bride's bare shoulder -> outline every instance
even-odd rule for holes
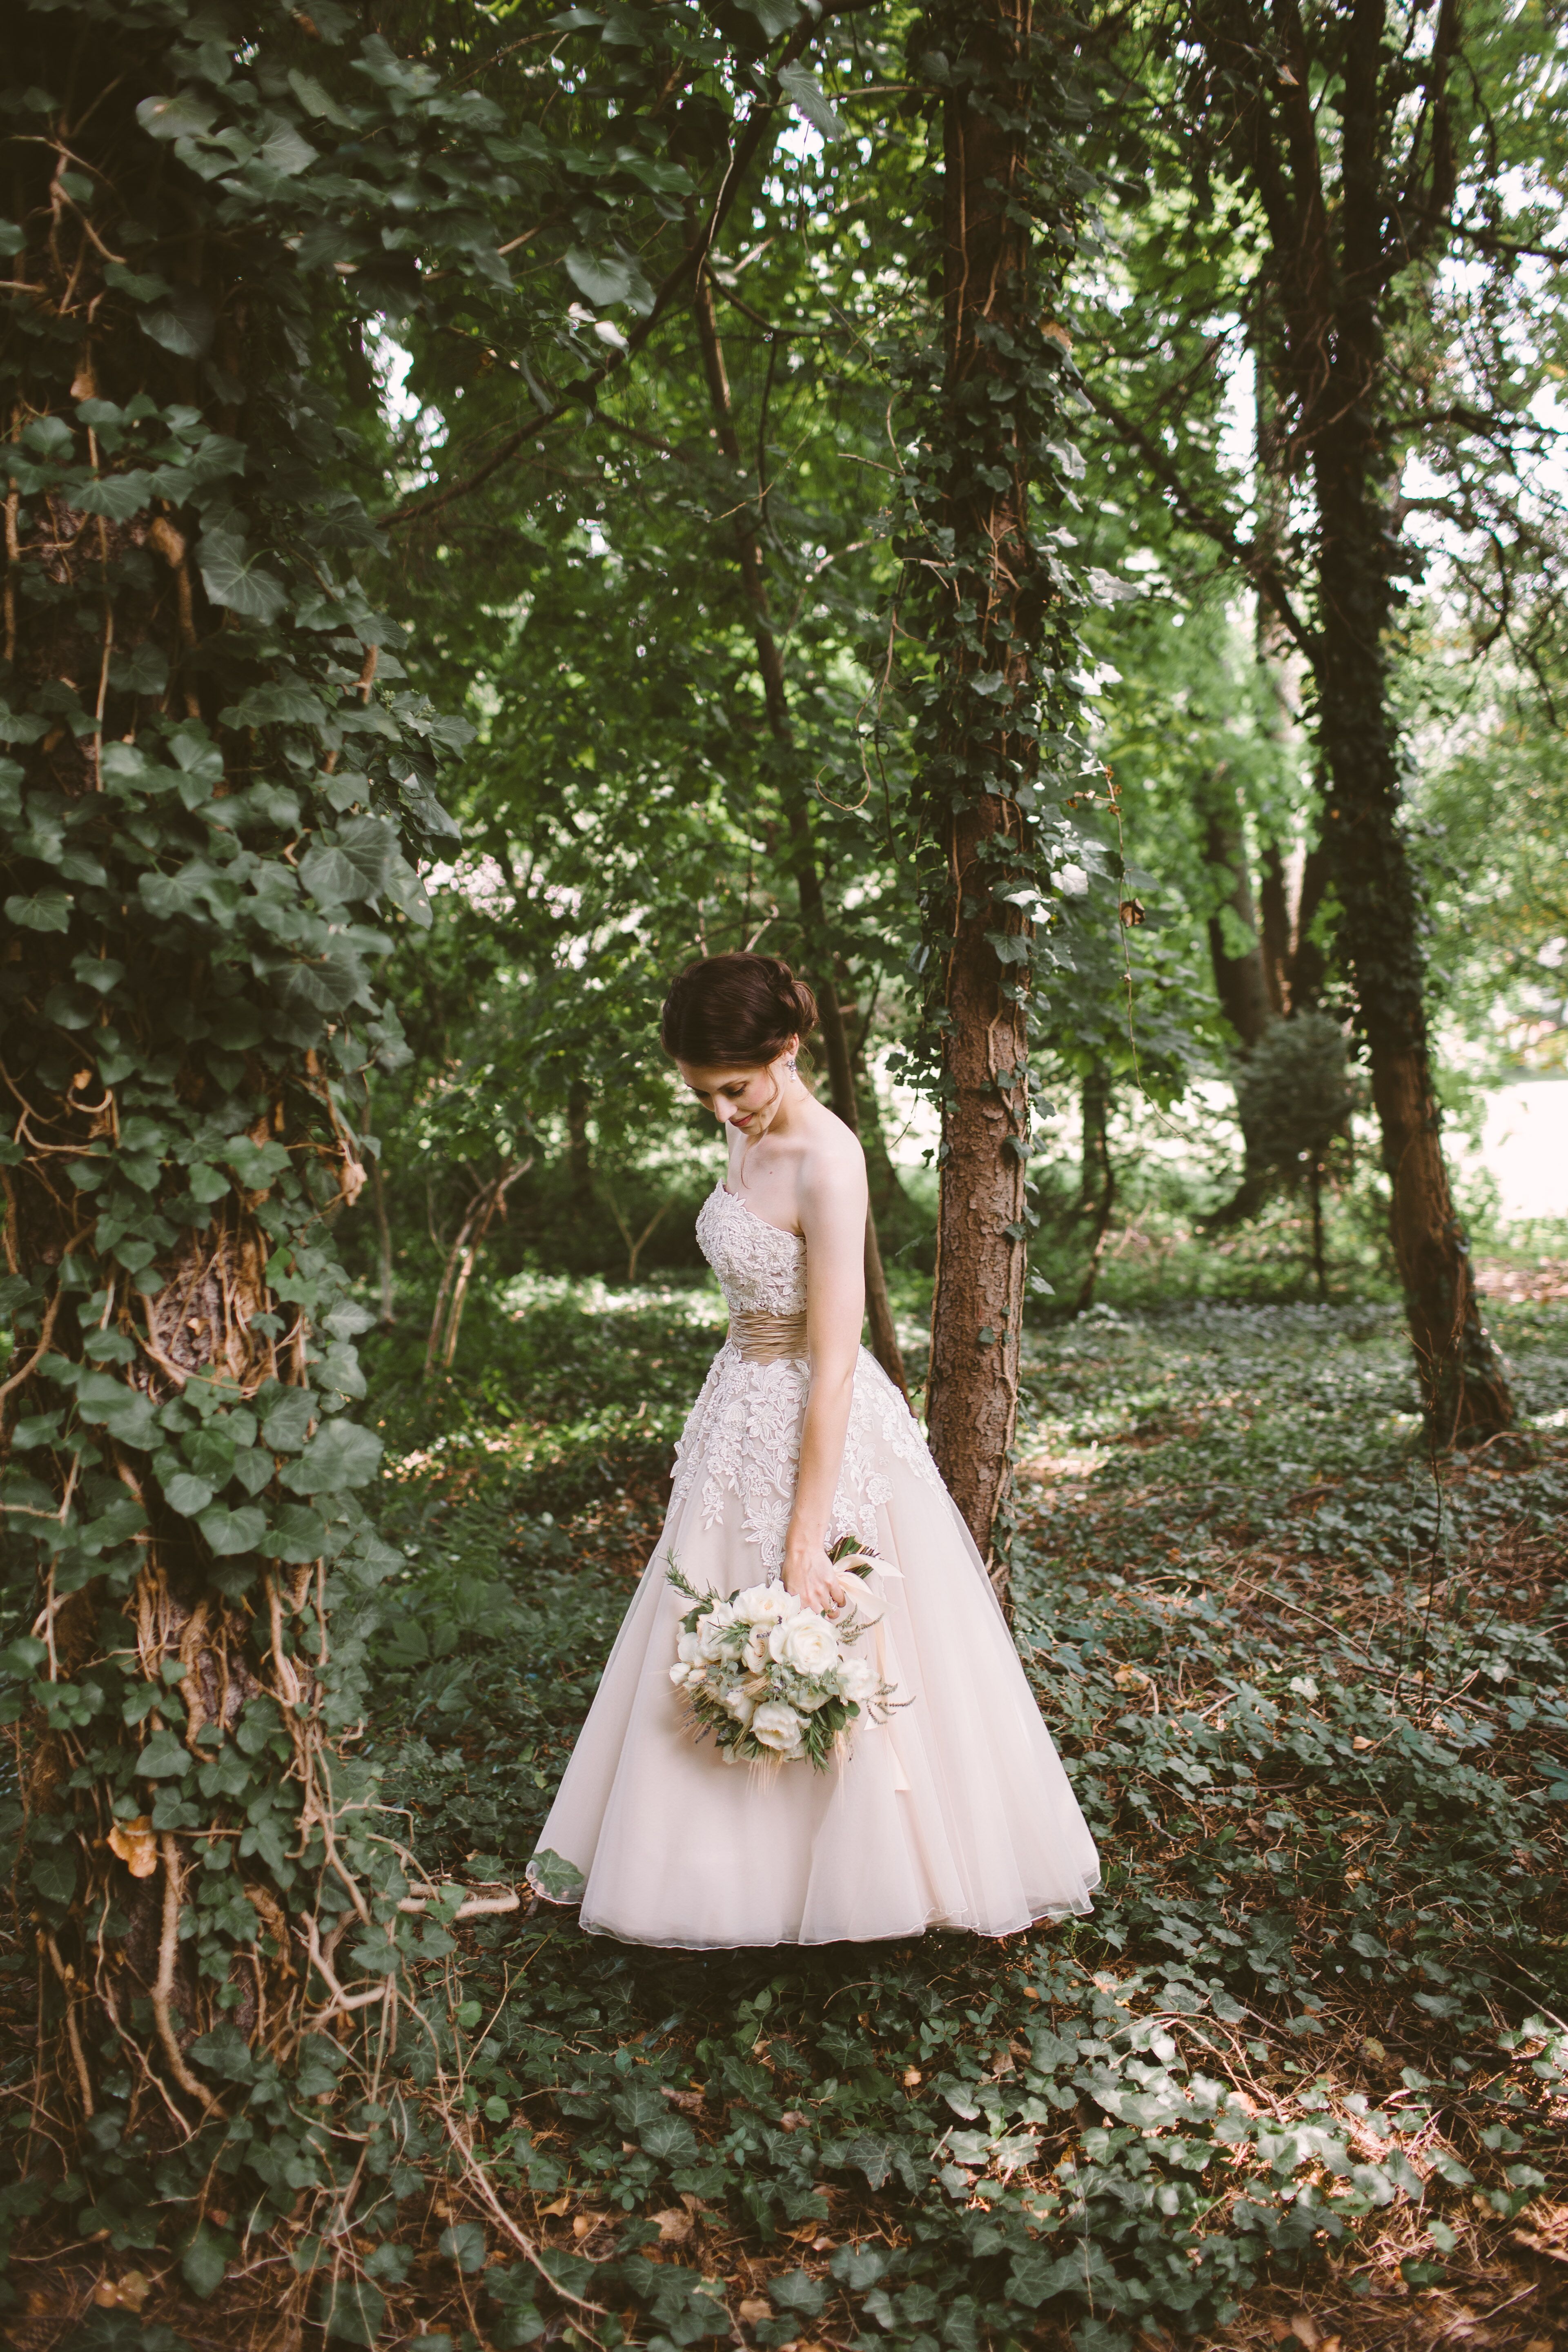
[[[864,1196],[866,1186],[865,1157],[858,1136],[835,1115],[823,1107],[823,1116],[812,1121],[801,1171],[802,1186],[823,1195]]]

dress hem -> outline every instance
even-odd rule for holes
[[[1046,1905],[1006,1927],[985,1927],[972,1918],[929,1914],[921,1925],[868,1933],[821,1936],[781,1935],[777,1937],[698,1940],[634,1935],[606,1925],[579,1920],[583,1933],[648,1949],[705,1951],[790,1948],[818,1948],[839,1943],[863,1944],[909,1940],[934,1931],[972,1934],[987,1940],[1001,1941],[1042,1924],[1092,1915],[1093,1906],[1089,1898],[1100,1891],[1103,1881],[1098,1876],[1085,1883],[1082,1901]],[[580,1908],[580,1898],[547,1895],[525,1871],[525,1880],[537,1899],[559,1909]]]

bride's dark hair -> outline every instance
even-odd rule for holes
[[[690,962],[671,982],[661,1012],[660,1042],[671,1057],[700,1067],[759,1066],[774,1060],[793,1036],[805,1036],[817,1023],[817,1007],[812,989],[782,960],[745,951],[730,951]]]

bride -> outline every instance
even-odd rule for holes
[[[1001,1937],[1043,1917],[1086,1911],[1100,1877],[1095,1848],[1031,1694],[980,1559],[901,1395],[860,1345],[867,1180],[857,1138],[809,1093],[796,1068],[797,1047],[817,1017],[812,992],[777,959],[728,952],[689,965],[668,990],[660,1035],[685,1084],[728,1131],[729,1168],[700,1211],[697,1236],[724,1290],[731,1323],[679,1441],[666,1525],[626,1616],[528,1873],[548,1899],[580,1900],[584,1927],[650,1946],[725,1948],[910,1937],[935,1926]],[[821,1773],[799,1759],[729,1770],[710,1740],[698,1744],[669,1676],[685,1608],[667,1572],[721,1596],[778,1577],[804,1606],[834,1614],[847,1596],[828,1553],[846,1537],[876,1557],[866,1577],[884,1612],[878,1632],[881,1670],[900,1701],[882,1721],[862,1712],[844,1756]]]

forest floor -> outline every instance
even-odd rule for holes
[[[1030,1336],[1016,1591],[1019,1644],[1102,1851],[1107,1881],[1092,1918],[989,1944],[960,1937],[804,1953],[669,1954],[584,1937],[570,1912],[543,1907],[457,1931],[463,2035],[452,2109],[474,2153],[466,2179],[403,2192],[395,2232],[355,2246],[392,2340],[445,2352],[545,2341],[968,2351],[976,2347],[1300,2346],[1324,2352],[1568,2345],[1568,1304],[1498,1297],[1494,1310],[1529,1417],[1528,1433],[1448,1465],[1424,1459],[1397,1317],[1386,1307],[1204,1307],[1087,1317]],[[409,1565],[381,1600],[374,1748],[428,1864],[467,1879],[521,1873],[662,1510],[666,1443],[712,1345],[712,1306],[692,1285],[626,1294],[557,1284],[506,1348],[503,1315],[489,1327],[483,1380],[450,1404],[439,1443],[405,1444],[384,1522]],[[263,2265],[205,2305],[125,2259],[80,2249],[67,2299],[91,2317],[66,2327],[60,2268],[37,2247],[37,2288],[8,2325],[18,2347],[284,2345]]]

